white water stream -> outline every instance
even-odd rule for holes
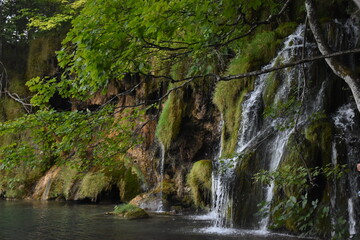
[[[160,143],[161,150],[160,167],[160,175],[159,186],[160,184],[159,201],[157,211],[158,212],[163,212],[165,211],[164,207],[163,196],[163,192],[164,178],[164,174],[165,156],[165,147],[163,143]]]
[[[262,116],[260,110],[262,103],[262,96],[269,74],[263,74],[256,79],[254,90],[248,94],[247,98],[242,105],[242,113],[240,126],[238,136],[238,142],[235,157],[226,159],[218,159],[216,163],[216,170],[213,175],[213,216],[215,216],[215,227],[233,227],[233,188],[231,185],[235,176],[235,169],[241,162],[237,157],[247,152],[246,151],[252,140],[262,135],[266,131],[257,125]],[[279,61],[288,62],[299,52],[302,45],[303,26],[299,26],[295,33],[289,36],[285,42],[284,46],[270,64],[263,68],[269,68],[274,67]],[[269,171],[275,171],[278,167],[284,152],[286,144],[291,134],[289,129],[284,131],[278,131],[274,140],[271,146],[268,150]],[[297,81],[295,78],[299,76],[299,70],[295,68],[288,71],[284,71],[284,75],[281,86],[278,91],[275,97],[275,102],[279,102],[286,98],[289,94],[292,82]],[[271,203],[273,196],[274,183],[265,189],[266,201]],[[268,226],[269,218],[267,217],[262,220],[259,224],[261,229],[266,231]],[[279,122],[275,118],[271,124],[274,128]]]
[[[353,152],[352,146],[352,142],[354,138],[352,129],[355,123],[354,120],[355,116],[354,107],[352,104],[346,104],[339,108],[334,117],[333,116],[333,121],[336,128],[340,130],[340,135],[336,137],[339,137],[339,141],[343,141],[346,145],[347,149],[347,155],[349,164],[354,164],[358,159],[353,160],[352,158],[357,157]],[[348,199],[347,204],[348,215],[349,235],[352,236],[356,234],[356,220],[354,208],[353,198],[357,197],[356,193],[357,191],[357,184],[353,175],[355,174],[349,173],[350,195]],[[334,190],[331,197],[331,204],[333,209],[336,209],[336,185],[332,187]],[[334,165],[337,164],[337,154],[336,145],[337,144],[333,143],[333,153],[332,159]],[[331,220],[334,227],[336,223],[335,219]]]

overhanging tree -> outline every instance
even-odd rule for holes
[[[54,94],[58,94],[65,98],[75,98],[83,100],[90,98],[96,92],[105,91],[108,84],[113,80],[121,82],[125,76],[135,75],[140,76],[142,80],[119,94],[115,98],[132,93],[146,81],[163,81],[174,84],[166,93],[153,101],[141,102],[131,106],[162,102],[171,92],[183,87],[199,79],[211,79],[217,81],[228,81],[261,74],[313,60],[332,57],[353,52],[359,52],[358,49],[334,53],[328,52],[322,52],[323,56],[315,56],[272,69],[260,70],[227,76],[223,75],[228,61],[236,55],[240,55],[248,41],[257,33],[277,26],[290,6],[294,1],[290,0],[283,1],[261,0],[252,1],[240,0],[199,1],[187,0],[178,1],[162,0],[112,0],[88,0],[79,16],[72,21],[73,25],[63,44],[63,49],[58,54],[60,65],[64,71],[61,80],[48,78],[36,78],[27,83],[35,93],[31,103],[36,106],[48,107],[48,101]],[[54,21],[59,20],[58,15],[52,17],[41,17],[33,18],[32,25],[45,30]],[[185,75],[175,76],[168,73],[184,62],[188,62],[188,69]],[[119,110],[130,106],[117,106]],[[73,3],[84,3],[84,1],[76,1]]]

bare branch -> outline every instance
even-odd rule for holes
[[[317,60],[328,59],[343,55],[356,53],[360,53],[360,48],[355,49],[347,50],[346,50],[328,54],[317,56],[307,58],[292,62],[281,65],[281,66],[265,69],[254,71],[242,74],[226,76],[227,77],[219,77],[220,82],[221,81],[231,81],[229,80],[239,79],[243,78],[256,76],[268,73],[286,68],[309,62],[312,62]]]
[[[8,91],[8,77],[6,69],[3,63],[0,60],[0,66],[2,67],[2,71],[0,74],[0,98],[3,92],[5,94],[15,101],[21,104],[26,112],[29,113],[31,113],[32,108],[32,104],[31,104],[25,101],[28,99],[24,98],[20,98],[20,96],[19,95],[15,93],[10,93],[12,92]]]
[[[286,63],[280,66],[258,70],[241,74],[236,75],[222,76],[215,74],[207,74],[194,76],[181,79],[174,79],[168,76],[154,75],[150,74],[140,73],[142,75],[156,79],[161,78],[169,80],[173,83],[182,83],[182,84],[168,90],[164,95],[157,99],[149,101],[145,101],[130,105],[124,105],[116,107],[119,109],[132,108],[161,102],[172,92],[184,87],[193,81],[197,79],[206,78],[212,78],[218,81],[228,81],[250,77],[253,77],[272,72],[302,64],[315,61],[320,60],[337,57],[348,54],[360,53],[360,48],[355,49],[346,50],[333,53],[325,55],[321,55],[307,58],[301,59],[297,61]],[[120,94],[125,95],[131,93],[135,88],[140,86],[141,83],[136,85],[130,89]]]

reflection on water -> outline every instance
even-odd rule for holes
[[[190,239],[195,240],[220,240],[232,239],[249,240],[278,239],[286,240],[295,239],[288,236],[260,236],[251,232],[241,231],[232,231],[225,235],[221,235],[207,230],[211,223],[207,220],[200,220],[186,216],[154,216],[149,219],[137,220],[124,220],[114,216],[106,215],[104,213],[113,209],[113,205],[84,205],[60,202],[11,201],[0,201],[0,240],[16,240],[20,239],[29,240],[170,240]]]

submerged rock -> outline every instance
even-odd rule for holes
[[[169,203],[164,199],[162,199],[155,193],[152,192],[150,193],[141,194],[136,197],[130,201],[130,204],[147,210],[152,212],[163,211],[167,211],[169,208]]]
[[[110,214],[117,215],[129,220],[138,219],[148,218],[149,216],[147,212],[143,209],[131,204],[123,204],[125,205],[121,205],[115,206],[114,211],[108,214]]]

